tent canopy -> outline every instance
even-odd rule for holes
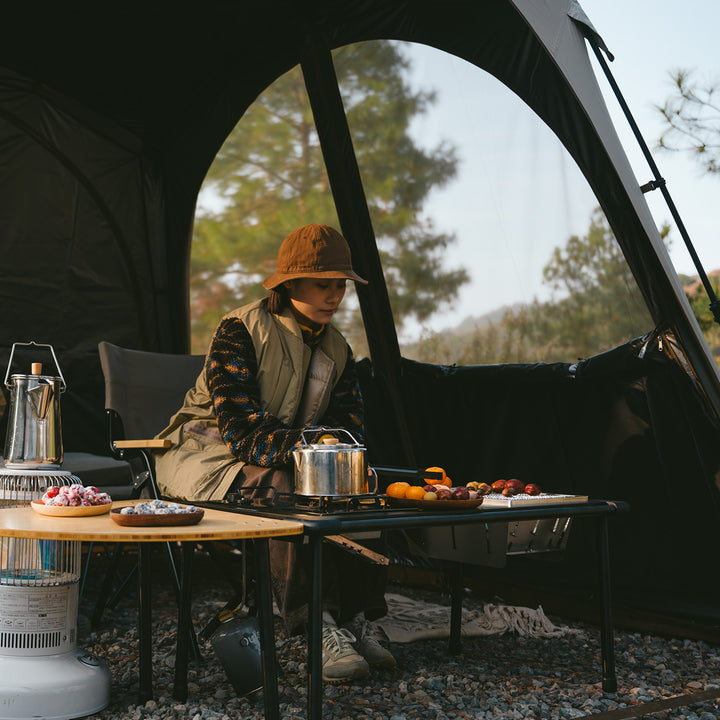
[[[684,368],[678,380],[674,360],[653,387],[668,387],[668,383],[685,399],[702,438],[714,440],[720,415],[720,377],[688,304],[606,110],[585,46],[600,41],[575,0],[267,0],[260,4],[213,0],[192,5],[141,2],[68,5],[15,3],[1,12],[6,34],[0,46],[0,359],[5,368],[12,343],[34,339],[58,349],[70,391],[63,407],[66,447],[95,450],[101,447],[102,384],[96,346],[101,339],[132,348],[182,353],[188,350],[188,263],[197,192],[221,144],[257,96],[285,72],[300,63],[306,82],[342,230],[350,242],[359,274],[372,281],[358,292],[373,363],[363,371],[370,420],[377,420],[378,449],[388,434],[401,438],[398,446],[377,451],[380,461],[420,462],[432,424],[423,425],[423,397],[455,398],[458,422],[476,428],[483,425],[462,399],[484,387],[486,368],[460,373],[447,369],[413,367],[401,360],[383,274],[332,66],[331,49],[358,41],[389,38],[420,43],[454,54],[488,71],[522,98],[557,135],[586,177],[606,215],[661,334],[668,330],[677,341]],[[558,484],[577,491],[605,493],[614,487],[609,466],[604,475],[595,467],[590,480],[569,471],[579,452],[607,452],[601,440],[615,418],[607,393],[583,395],[548,409],[548,397],[511,382],[494,402],[520,412],[524,402],[530,409],[523,431],[530,433],[549,416],[567,421],[571,410],[596,423],[601,406],[606,420],[587,434],[558,470],[568,473]],[[652,374],[646,367],[627,374],[623,360],[611,373],[585,376],[613,385],[614,397],[627,403],[629,377],[635,382]],[[709,501],[706,507],[718,511],[717,487],[714,484],[714,451],[690,474]],[[654,390],[653,416],[669,438],[672,412],[654,415],[668,393]],[[717,531],[707,527],[702,547],[718,546]],[[702,452],[686,437],[681,445],[695,461]],[[458,472],[478,471],[470,456],[458,461]],[[564,388],[569,367],[555,375]],[[516,432],[509,415],[502,427]],[[547,387],[543,374],[532,387]],[[645,428],[654,426],[644,411]]]

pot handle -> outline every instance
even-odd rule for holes
[[[374,468],[368,465],[368,476],[372,475],[374,478],[374,488],[370,490],[370,483],[368,480],[368,492],[372,494],[377,494],[378,488],[378,477],[377,473]]]
[[[65,391],[66,387],[65,379],[64,378],[52,346],[48,344],[41,344],[34,341],[24,343],[20,342],[13,344],[4,381],[5,386],[9,389],[13,387],[8,381],[12,364],[13,355],[16,346],[31,346],[39,348],[49,348],[61,380],[60,391],[61,393]]]
[[[305,432],[320,433],[329,433],[336,432],[345,433],[352,441],[355,445],[360,446],[360,444],[354,436],[347,430],[343,428],[312,427],[314,428],[307,428],[301,431],[301,437],[303,445],[309,445],[305,438]]]

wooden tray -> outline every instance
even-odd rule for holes
[[[98,505],[82,506],[68,506],[48,505],[36,500],[32,500],[31,506],[33,510],[42,515],[51,516],[64,516],[68,517],[89,516],[105,514],[110,510],[112,503],[106,503]]]
[[[396,498],[385,496],[386,499],[391,506],[411,508],[416,508],[438,512],[466,510],[475,508],[482,504],[484,498],[480,497],[470,500],[420,500],[401,498]]]
[[[204,510],[201,509],[196,512],[156,514],[146,513],[124,514],[121,513],[122,508],[114,508],[109,515],[113,521],[122,526],[169,526],[192,525],[199,523],[204,515]]]

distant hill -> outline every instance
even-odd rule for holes
[[[468,316],[455,326],[441,329],[436,332],[437,336],[442,338],[442,348],[437,349],[433,361],[450,363],[455,362],[462,351],[472,340],[475,333],[493,324],[500,324],[507,311],[521,309],[522,303],[504,306],[479,316]],[[401,343],[402,355],[411,359],[423,359],[423,356],[427,357],[427,340]]]
[[[679,275],[684,291],[689,295],[695,292],[702,284],[698,276]],[[706,273],[709,279],[716,278],[720,281],[720,269],[716,269]]]
[[[505,314],[509,310],[516,310],[523,306],[520,304],[514,304],[512,305],[506,305],[480,316],[469,316],[462,320],[459,324],[452,328],[445,328],[443,332],[455,335],[466,335],[475,331],[476,329],[486,327],[491,324],[500,322]]]

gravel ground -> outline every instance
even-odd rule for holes
[[[616,632],[617,693],[603,693],[600,682],[600,649],[598,628],[551,617],[555,624],[578,628],[582,632],[552,639],[529,639],[511,635],[464,639],[460,656],[448,656],[444,639],[390,645],[399,665],[393,672],[375,673],[366,681],[336,686],[325,685],[323,717],[361,720],[530,719],[579,718],[716,688],[720,697],[720,647],[683,639],[668,639],[627,632]],[[92,718],[107,720],[140,720],[144,718],[202,720],[252,720],[263,717],[262,693],[238,699],[209,643],[202,646],[203,660],[190,663],[188,702],[180,703],[171,698],[175,640],[176,607],[160,554],[156,553],[156,583],[153,599],[154,644],[153,649],[155,700],[137,705],[137,598],[133,588],[125,592],[117,606],[107,609],[100,628],[84,634],[79,644],[107,662],[113,679],[110,706]],[[303,637],[287,637],[279,621],[276,626],[277,655],[280,666],[279,692],[282,718],[293,720],[306,717],[306,645]],[[200,630],[232,594],[207,555],[197,551],[194,569],[194,617],[196,629]],[[717,720],[720,716],[720,698],[650,713],[651,707],[623,717],[659,718],[677,720]],[[447,600],[437,591],[391,585],[391,591],[439,604]],[[80,612],[89,614],[98,588],[88,581]],[[95,557],[91,577],[101,578],[104,560]],[[468,595],[464,602],[467,608],[481,600]]]

